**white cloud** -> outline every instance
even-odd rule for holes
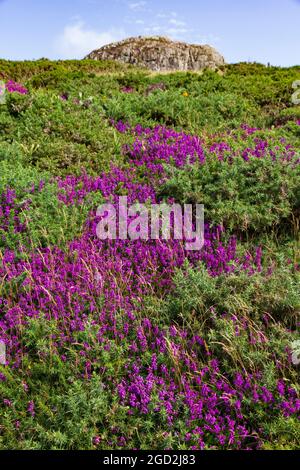
[[[188,28],[187,24],[183,21],[178,21],[174,19],[170,19],[166,24],[153,23],[148,26],[144,28],[144,34],[157,35],[157,34],[169,37],[173,39],[183,39],[187,33],[191,33],[194,31]]]
[[[209,34],[205,36],[197,36],[197,40],[202,44],[209,44],[216,47],[221,40],[222,39],[218,36],[213,34]]]
[[[168,34],[173,37],[174,36],[184,34],[189,32],[189,30],[185,28],[178,27],[174,27],[172,28],[168,28],[164,31]]]
[[[190,36],[194,30],[188,27],[187,23],[183,19],[179,19],[179,15],[176,11],[172,11],[167,13],[161,11],[154,16],[156,20],[152,24],[148,22],[148,24],[144,31],[145,34],[160,34],[164,36],[168,36],[173,39],[184,39],[188,33]]]
[[[128,6],[131,10],[135,11],[139,11],[144,10],[145,6],[146,8],[147,2],[142,0],[141,1],[133,2],[129,3]]]
[[[152,24],[152,25],[145,28],[144,29],[144,33],[149,34],[155,34],[159,33],[164,29],[159,25]]]
[[[118,29],[111,29],[107,31],[99,32],[91,29],[87,29],[82,21],[77,21],[76,23],[66,26],[62,34],[55,40],[55,49],[65,58],[82,58],[95,49],[107,44],[121,39],[125,37],[125,31]]]

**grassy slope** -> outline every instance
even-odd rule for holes
[[[0,260],[12,249],[20,259],[30,259],[30,253],[56,244],[69,256],[68,242],[82,235],[88,215],[104,197],[98,192],[89,192],[78,204],[64,205],[58,198],[59,188],[55,178],[86,173],[93,177],[109,171],[111,163],[126,171],[130,163],[128,154],[122,150],[124,144],[131,145],[135,138],[130,132],[120,133],[112,126],[111,119],[151,128],[159,124],[201,137],[207,157],[205,167],[195,164],[178,170],[171,162],[165,168],[167,178],[163,186],[155,182],[155,189],[160,198],[175,197],[178,202],[204,201],[211,224],[225,225],[227,241],[233,235],[237,236],[237,253],[242,256],[262,247],[262,268],[251,276],[241,270],[211,278],[206,267],[185,264],[172,275],[174,285],[172,294],[153,288],[153,292],[147,291],[138,314],[140,318],[150,318],[154,325],[164,329],[172,325],[202,337],[214,358],[220,361],[220,376],[225,375],[231,384],[238,372],[260,376],[257,383],[268,388],[275,396],[279,381],[299,392],[299,369],[288,360],[290,343],[298,338],[299,316],[300,211],[299,170],[282,162],[281,157],[292,148],[299,157],[300,109],[291,103],[292,82],[300,77],[300,67],[283,69],[252,64],[239,64],[227,66],[216,72],[155,74],[114,63],[40,60],[20,63],[0,61],[0,78],[18,80],[28,88],[29,95],[9,94],[6,105],[0,106],[0,190],[2,208],[10,207],[10,215],[0,214]],[[0,448],[123,448],[189,448],[185,411],[180,411],[178,423],[172,431],[165,415],[155,411],[156,395],[152,396],[153,405],[146,416],[134,413],[128,416],[128,405],[121,403],[114,391],[114,371],[125,377],[131,337],[123,341],[111,340],[110,349],[106,351],[98,345],[91,325],[77,335],[75,344],[67,347],[53,345],[60,321],[44,319],[41,307],[40,316],[17,330],[25,352],[18,370],[0,365]],[[294,413],[288,418],[274,407],[270,409],[267,402],[257,404],[245,395],[242,401],[242,413],[254,435],[257,431],[264,448],[300,448],[299,421]],[[6,268],[1,270],[0,321],[15,305],[22,305],[21,295],[34,287],[22,287],[23,275],[7,278]],[[234,152],[239,155],[257,145],[257,139],[266,142],[279,161],[254,159],[250,168],[242,158],[228,166],[228,157]],[[88,360],[97,364],[89,381],[82,357],[85,343],[93,347],[93,354],[86,352]],[[221,142],[231,145],[222,162],[210,147]],[[221,447],[208,432],[204,440],[207,448]],[[174,357],[161,355],[158,360],[167,364],[174,372]],[[252,135],[239,128],[242,123],[261,129]],[[144,368],[148,368],[151,358],[149,350],[141,354]],[[138,182],[149,183],[142,166],[136,176]],[[186,372],[180,361],[175,366],[177,378]],[[204,367],[209,359],[199,351],[198,364]],[[9,203],[5,192],[9,188],[15,191],[13,203]],[[15,230],[16,224],[26,223],[26,231]],[[102,304],[98,298],[95,310],[101,312]],[[29,210],[21,205],[29,198]],[[123,323],[121,307],[117,321]],[[224,448],[235,448],[228,441]],[[244,332],[236,336],[236,327]],[[36,190],[42,180],[42,190]],[[249,448],[254,444],[249,437]],[[201,428],[204,420],[198,419]]]

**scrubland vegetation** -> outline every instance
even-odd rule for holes
[[[86,61],[52,62],[45,60],[20,63],[0,61],[0,79],[8,84],[5,104],[0,105],[0,340],[6,344],[6,364],[0,365],[0,449],[300,449],[300,398],[298,353],[300,316],[300,106],[291,104],[292,83],[300,77],[300,67],[284,69],[253,64],[229,65],[215,72],[155,74],[114,63]],[[200,252],[186,252],[181,240],[100,241],[95,234],[97,205],[126,194],[130,202],[154,202],[203,203],[205,207],[205,245]]]

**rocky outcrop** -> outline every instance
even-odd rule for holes
[[[114,60],[147,68],[154,71],[198,71],[206,68],[210,68],[214,69],[225,64],[223,56],[217,52],[214,48],[208,45],[200,45],[188,44],[183,42],[173,41],[167,38],[158,36],[152,37],[140,37],[126,39],[120,42],[112,43],[90,53],[86,58],[97,60]]]

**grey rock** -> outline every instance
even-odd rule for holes
[[[85,59],[102,60],[113,60],[138,66],[147,68],[154,71],[199,71],[205,68],[215,69],[225,64],[224,57],[212,47],[208,45],[201,45],[189,44],[177,41],[173,41],[165,37],[156,36],[150,37],[145,37],[139,36],[134,38],[130,38],[104,46],[90,53]]]

